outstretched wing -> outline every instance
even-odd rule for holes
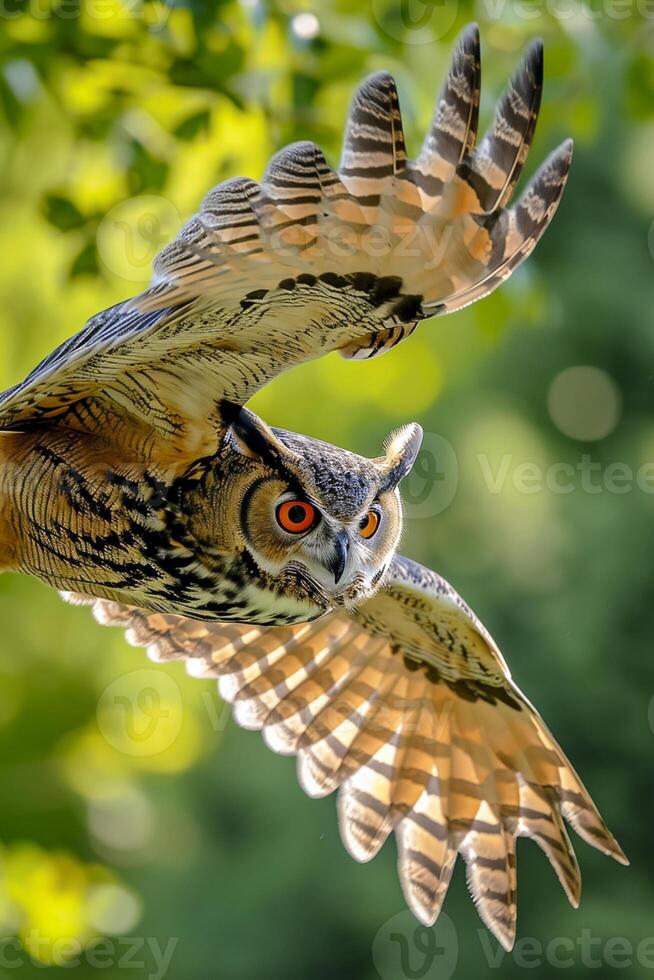
[[[538,714],[516,687],[493,640],[462,599],[442,578],[412,561],[397,556],[393,561],[384,589],[352,616],[337,611],[313,622],[289,628],[268,628],[204,623],[75,596],[67,598],[92,604],[98,621],[125,627],[131,643],[147,647],[154,660],[185,659],[192,675],[218,677],[221,695],[233,704],[235,720],[245,728],[262,729],[268,746],[279,752],[297,755],[299,780],[308,794],[319,797],[339,788],[340,829],[346,848],[360,862],[372,858],[393,829],[397,837],[399,875],[407,901],[419,920],[431,925],[439,914],[458,852],[466,862],[469,887],[483,920],[508,950],[514,944],[516,915],[515,837],[531,836],[547,854],[572,904],[577,905],[580,893],[579,871],[563,817],[592,845],[620,861],[627,861],[596,810],[591,798]]]
[[[260,387],[287,367],[337,349],[349,357],[371,357],[403,340],[422,318],[458,309],[492,291],[529,254],[551,220],[565,184],[572,147],[567,141],[546,161],[511,211],[505,208],[521,172],[534,131],[542,88],[542,46],[533,44],[509,86],[488,133],[476,144],[480,73],[478,31],[472,25],[460,39],[423,148],[415,161],[407,160],[395,83],[383,72],[367,79],[354,97],[346,129],[340,170],[332,172],[318,146],[305,142],[288,147],[272,159],[261,185],[246,179],[229,180],[209,192],[198,213],[156,260],[153,283],[142,295],[94,316],[81,332],[52,353],[23,382],[0,397],[0,428],[13,428],[59,416],[61,424],[100,428],[145,454],[154,451],[144,432],[183,445],[187,435],[197,451],[198,431],[214,422],[221,399],[242,404]],[[133,425],[144,430],[135,439]]]

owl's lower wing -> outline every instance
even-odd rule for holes
[[[167,439],[197,458],[203,428],[210,432],[221,399],[242,405],[257,389],[286,368],[337,349],[349,357],[371,357],[401,341],[421,318],[457,309],[491,292],[530,253],[556,211],[568,171],[572,146],[566,142],[544,163],[512,210],[505,209],[525,162],[538,114],[542,84],[542,48],[534,44],[512,80],[489,131],[476,146],[480,72],[478,31],[471,26],[461,36],[423,148],[415,162],[407,159],[394,79],[382,72],[368,79],[355,95],[346,129],[340,170],[332,172],[318,146],[308,143],[294,144],[273,158],[261,184],[243,178],[219,185],[205,199],[200,210],[156,260],[153,284],[140,296],[94,316],[84,329],[47,357],[24,381],[0,398],[0,429],[63,416],[74,426],[97,427],[146,454],[159,452]],[[140,441],[132,426],[120,426],[121,415],[143,425]]]
[[[218,676],[221,695],[232,704],[236,721],[245,728],[262,729],[268,746],[279,752],[297,754],[299,780],[309,795],[322,796],[339,787],[340,827],[346,848],[361,862],[373,857],[393,829],[399,844],[399,875],[408,904],[423,923],[434,923],[443,902],[458,852],[466,862],[469,887],[482,918],[507,949],[514,943],[516,914],[515,837],[532,836],[548,856],[572,904],[579,903],[580,873],[562,817],[590,844],[621,861],[626,861],[580,780],[537,713],[512,682],[506,666],[488,633],[452,588],[440,577],[415,563],[399,557],[394,560],[384,590],[360,607],[354,617],[336,611],[311,623],[288,628],[263,628],[196,622],[95,600],[94,611],[99,622],[123,626],[131,643],[147,647],[154,660],[185,659],[194,676]]]

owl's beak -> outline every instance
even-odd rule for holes
[[[338,584],[343,575],[347,562],[350,543],[348,535],[346,531],[340,531],[336,536],[334,540],[334,550],[331,557],[326,563],[327,567],[333,573],[335,585]]]

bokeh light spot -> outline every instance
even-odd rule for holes
[[[616,428],[621,414],[621,397],[619,389],[611,377],[604,370],[594,367],[581,365],[562,370],[554,379],[548,393],[548,408],[551,419],[560,431],[571,438],[584,441],[592,441],[604,438]]]
[[[124,792],[111,799],[105,800],[91,800],[88,817],[90,830],[97,842],[113,850],[124,851],[137,851],[145,847],[151,837],[153,821],[152,808],[148,799],[137,787],[125,787]]]
[[[310,40],[315,38],[320,32],[320,23],[316,15],[310,12],[302,12],[295,15],[291,21],[292,30],[296,37],[301,40]]]
[[[89,923],[104,935],[116,935],[128,933],[138,923],[141,913],[141,905],[136,896],[125,888],[115,884],[102,884],[91,889],[88,896],[87,916]]]

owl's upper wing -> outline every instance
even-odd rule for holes
[[[76,425],[101,425],[120,440],[120,416],[128,416],[157,437],[175,439],[212,421],[222,398],[242,405],[256,390],[287,367],[337,349],[349,357],[372,357],[403,339],[421,318],[457,309],[491,292],[530,253],[554,214],[564,186],[571,157],[571,143],[565,143],[544,163],[512,210],[505,209],[523,167],[536,122],[542,88],[542,47],[533,44],[512,80],[486,136],[476,143],[480,75],[478,31],[473,25],[462,34],[423,147],[416,161],[407,160],[395,81],[384,72],[368,78],[355,95],[346,129],[340,170],[332,172],[318,147],[307,142],[290,146],[272,159],[261,185],[243,178],[220,184],[205,199],[199,212],[157,259],[152,284],[142,295],[94,316],[83,330],[49,355],[24,381],[0,397],[0,428],[19,427],[31,421],[66,415]]]
[[[131,643],[147,647],[153,659],[185,659],[192,674],[218,677],[221,695],[233,704],[235,720],[245,728],[262,729],[267,744],[276,751],[297,754],[299,780],[308,793],[319,797],[339,787],[340,826],[345,846],[358,861],[370,860],[393,829],[398,840],[400,880],[409,906],[422,921],[431,925],[439,914],[458,852],[466,862],[469,887],[482,917],[505,947],[511,948],[515,935],[516,905],[515,837],[532,836],[548,856],[571,902],[576,905],[580,894],[579,871],[563,817],[591,844],[621,861],[627,861],[596,810],[591,798],[536,711],[516,687],[492,638],[456,592],[440,576],[399,556],[393,561],[384,589],[352,616],[337,611],[313,622],[289,628],[266,628],[200,622],[73,596],[73,601],[92,602],[99,622],[124,626]]]

